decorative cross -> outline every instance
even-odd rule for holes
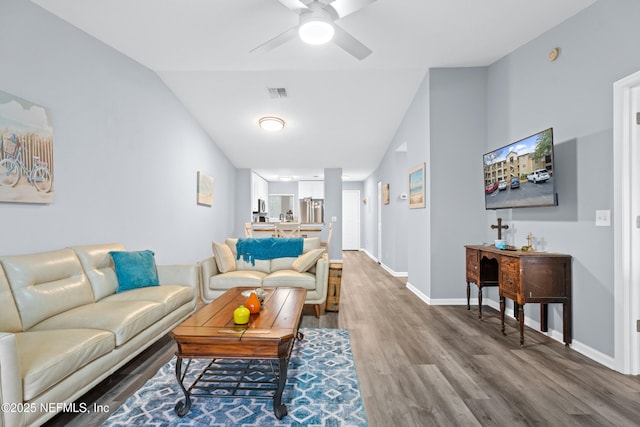
[[[496,225],[491,225],[491,229],[498,229],[498,240],[501,240],[502,238],[502,229],[507,229],[510,227],[507,225],[502,225],[502,218],[498,217],[497,220],[498,224]]]
[[[533,248],[532,246],[533,236],[531,232],[527,235],[528,247],[531,251]]]

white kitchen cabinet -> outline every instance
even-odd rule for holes
[[[251,190],[252,198],[252,211],[255,212],[259,211],[258,203],[258,199],[264,200],[265,204],[268,199],[268,182],[260,176],[254,172],[252,172],[252,192]]]
[[[298,195],[300,199],[310,197],[313,199],[324,199],[324,181],[298,181]]]

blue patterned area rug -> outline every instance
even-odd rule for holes
[[[202,426],[237,427],[293,426],[366,427],[367,423],[352,354],[348,331],[344,329],[324,329],[302,328],[304,339],[296,342],[292,353],[282,402],[287,406],[288,415],[279,420],[274,416],[272,399],[193,397],[190,411],[181,419],[173,410],[177,401],[184,401],[184,396],[175,377],[175,357],[165,365],[140,389],[125,402],[102,426],[106,427],[123,426]],[[194,359],[188,373],[198,373],[208,364],[208,360]],[[185,380],[187,386],[192,382]]]

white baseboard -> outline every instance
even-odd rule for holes
[[[397,272],[393,270],[392,269],[381,262],[372,254],[365,249],[360,249],[361,252],[363,252],[382,267],[387,272],[394,277],[408,277],[408,272]]]
[[[375,262],[378,263],[378,259],[371,253],[365,249],[361,248],[359,251],[363,252],[368,256]]]
[[[386,271],[394,277],[408,277],[408,272],[397,272],[393,270],[387,266],[383,263],[380,263],[380,264],[385,271]]]
[[[573,339],[570,347],[574,350],[610,369],[615,370],[615,359],[592,348],[585,344]],[[424,302],[430,305],[467,305],[467,298],[437,299],[432,299],[414,286],[407,282],[406,287]],[[532,320],[525,315],[525,325],[563,344],[563,335],[561,331],[551,330],[544,332],[540,331],[540,322]],[[500,311],[499,302],[491,299],[484,299],[483,304]],[[505,308],[505,316],[513,317],[513,308]]]

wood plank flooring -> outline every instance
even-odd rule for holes
[[[465,306],[428,306],[405,287],[405,280],[392,277],[362,252],[343,252],[344,263],[339,313],[328,313],[319,319],[311,315],[304,315],[302,327],[337,327],[349,329],[361,391],[369,424],[373,427],[403,426],[640,426],[640,377],[620,375],[530,328],[525,328],[525,346],[520,348],[517,324],[512,318],[507,320],[507,336],[501,335],[499,312],[483,306],[483,320],[477,320],[477,306],[468,311]],[[113,411],[164,363],[170,359],[176,348],[170,339],[164,339],[86,396],[81,401],[106,405]],[[47,426],[99,426],[105,417],[63,414],[50,421]],[[465,283],[452,283],[464,295]]]

